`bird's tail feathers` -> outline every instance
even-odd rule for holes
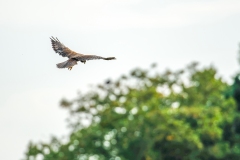
[[[56,64],[58,68],[68,68],[73,66],[77,64],[77,61],[72,59],[69,59],[69,60]]]
[[[68,61],[64,61],[64,62],[56,64],[58,68],[66,68],[66,65]]]

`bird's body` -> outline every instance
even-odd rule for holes
[[[77,64],[77,61],[80,61],[85,64],[87,60],[101,59],[106,60],[113,60],[117,58],[113,57],[109,57],[105,58],[100,56],[92,55],[87,55],[81,54],[71,50],[60,42],[57,38],[51,37],[50,40],[51,38],[52,47],[55,52],[64,57],[68,57],[69,59],[67,61],[60,63],[57,64],[57,67],[60,68],[69,68],[67,69],[71,70],[73,66]]]

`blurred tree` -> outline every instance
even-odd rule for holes
[[[233,85],[230,86],[225,93],[226,98],[233,97],[235,99],[237,106],[237,110],[240,111],[240,73],[239,73],[235,76]],[[238,59],[240,65],[240,50],[239,48],[238,55],[239,53],[239,57]],[[239,43],[239,47],[240,49],[240,45]]]
[[[155,64],[148,70],[138,68],[131,71],[130,74],[121,76],[117,81],[109,80],[98,86],[88,93],[83,95],[79,94],[75,100],[68,100],[65,99],[61,101],[61,106],[68,110],[70,114],[68,121],[71,131],[68,141],[64,142],[60,139],[53,137],[49,143],[30,143],[27,150],[25,160],[37,159],[52,160],[124,160],[211,160],[240,159],[240,134],[238,126],[233,125],[238,117],[240,123],[240,116],[238,112],[235,112],[235,105],[233,99],[225,99],[223,93],[229,86],[218,76],[215,68],[211,66],[199,70],[197,62],[192,64],[181,70],[175,72],[168,70],[163,73],[157,72]]]
[[[233,98],[235,99],[237,106],[237,111],[240,111],[240,74],[237,74],[234,79],[234,81],[233,85],[229,87],[225,93],[226,98],[234,97]]]

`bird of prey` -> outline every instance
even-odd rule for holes
[[[56,64],[58,68],[69,68],[67,69],[71,70],[73,66],[77,64],[77,61],[80,61],[85,64],[87,60],[101,59],[106,60],[113,60],[117,58],[113,57],[109,57],[105,58],[100,56],[92,55],[87,55],[81,54],[71,50],[59,41],[58,38],[50,37],[52,45],[53,50],[60,55],[64,57],[68,57],[68,60],[61,63]]]

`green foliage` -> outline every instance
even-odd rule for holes
[[[240,127],[238,127],[240,120],[240,115],[237,111],[233,99],[225,99],[223,95],[228,86],[218,75],[214,67],[207,67],[199,69],[197,63],[193,63],[186,68],[175,72],[168,70],[163,73],[157,72],[155,64],[147,70],[137,68],[131,71],[129,75],[124,75],[115,81],[108,80],[107,83],[99,85],[87,94],[79,94],[75,100],[62,100],[61,105],[69,111],[70,115],[68,123],[72,130],[67,142],[63,143],[60,139],[54,138],[48,143],[29,144],[25,159],[29,160],[41,157],[45,160],[103,160],[107,159],[112,160],[209,160],[240,159]]]

